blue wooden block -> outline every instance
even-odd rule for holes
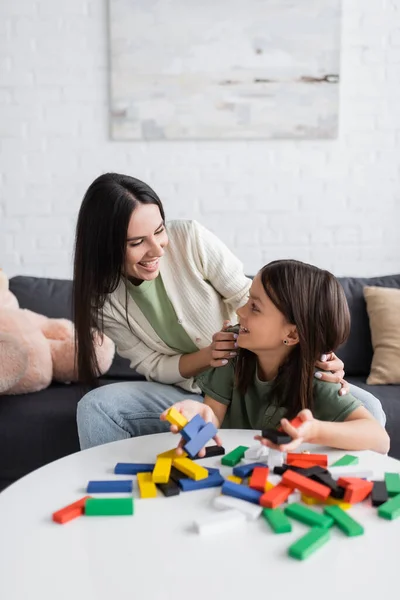
[[[222,486],[221,493],[227,495],[235,497],[255,504],[259,504],[259,500],[262,495],[262,492],[253,489],[241,484],[237,484],[232,482],[228,480],[225,480]]]
[[[247,464],[236,466],[233,469],[233,473],[234,475],[239,477],[244,478],[250,475],[251,474],[255,467],[267,467],[267,463],[256,462],[254,463]]]
[[[212,473],[210,468],[208,470],[210,474],[207,478],[200,480],[196,481],[189,478],[185,479],[181,479],[178,483],[182,490],[183,491],[193,491],[208,488],[221,486],[224,482],[224,478],[220,473],[218,469],[212,469]]]
[[[115,467],[114,472],[116,474],[131,475],[135,475],[140,472],[152,472],[154,468],[155,464],[137,463],[117,463]]]
[[[117,493],[132,492],[132,480],[112,480],[110,481],[89,481],[87,488],[87,493]]]
[[[217,435],[217,430],[215,426],[211,423],[207,423],[198,433],[195,437],[185,444],[183,448],[192,459],[197,455],[200,450],[204,447],[206,443],[216,435]]]
[[[187,442],[191,440],[196,437],[199,432],[206,424],[205,420],[201,416],[197,414],[189,421],[185,427],[180,430],[179,432],[182,436]]]

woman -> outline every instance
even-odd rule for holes
[[[146,382],[124,382],[98,388],[89,393],[79,402],[77,415],[79,436],[82,449],[116,440],[168,430],[168,424],[160,422],[159,416],[166,408],[183,399],[202,400],[201,392],[192,378],[210,367],[220,367],[236,356],[235,334],[218,331],[222,323],[235,322],[235,310],[246,302],[251,282],[243,273],[242,265],[218,238],[195,221],[172,221],[166,229],[163,206],[156,193],[143,182],[128,176],[110,173],[98,177],[87,190],[79,213],[76,234],[74,274],[74,315],[77,334],[79,371],[82,381],[91,382],[95,380],[97,369],[92,340],[92,329],[97,328],[114,340],[119,354],[131,361],[131,367],[146,377]],[[332,355],[316,364],[318,368],[337,373],[318,371],[317,376],[326,381],[337,381],[343,378],[343,363]],[[383,423],[385,418],[379,401],[368,393],[357,388],[351,392]]]

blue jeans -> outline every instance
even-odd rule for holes
[[[169,422],[160,421],[160,414],[176,402],[187,399],[202,401],[202,395],[191,394],[175,386],[144,381],[137,382],[122,382],[97,388],[84,396],[78,404],[77,415],[78,430],[81,449],[86,449],[94,446],[138,436],[169,431]],[[386,420],[380,401],[367,391],[350,385],[352,394],[361,401],[364,405],[383,426]]]

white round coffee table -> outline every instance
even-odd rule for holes
[[[276,536],[262,518],[223,533],[204,536],[194,533],[191,526],[194,519],[216,513],[211,500],[221,492],[219,488],[184,493],[172,498],[139,499],[135,480],[135,513],[133,517],[82,517],[61,526],[51,521],[51,513],[84,496],[88,480],[127,478],[112,474],[116,462],[154,462],[156,454],[169,449],[177,443],[177,437],[167,433],[108,444],[69,456],[46,466],[23,478],[0,494],[0,599],[5,600],[57,600],[150,599],[169,600],[244,599],[258,597],[337,600],[347,598],[397,597],[399,566],[400,520],[388,521],[378,517],[375,509],[366,502],[351,509],[349,513],[365,527],[364,536],[349,538],[333,527],[331,541],[305,561],[297,561],[287,556],[287,547],[307,531],[307,527],[293,521],[293,532]],[[359,468],[374,470],[374,478],[382,478],[385,471],[400,472],[400,461],[370,452],[363,452],[359,454]],[[222,430],[221,436],[227,452],[239,445],[254,445],[254,431]],[[220,468],[225,476],[233,470],[221,466],[219,457],[199,461],[203,465]],[[312,446],[314,452],[329,452],[330,462],[346,453]]]

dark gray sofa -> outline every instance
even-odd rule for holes
[[[0,396],[0,490],[35,469],[45,464],[79,450],[75,416],[77,403],[88,389],[78,384],[69,385],[53,383],[50,387],[40,392],[16,396]],[[391,439],[390,455],[400,459],[400,386],[367,386],[366,382],[372,358],[372,349],[368,318],[362,291],[364,285],[376,285],[400,288],[400,275],[369,279],[351,278],[340,279],[347,296],[352,316],[352,328],[349,340],[339,353],[345,364],[346,380],[371,391],[381,400],[387,416],[387,429]],[[71,281],[19,276],[10,279],[10,288],[19,300],[20,306],[51,317],[62,317],[71,318]],[[100,385],[123,380],[137,380],[143,378],[130,369],[127,361],[117,356],[109,372],[98,380]]]

